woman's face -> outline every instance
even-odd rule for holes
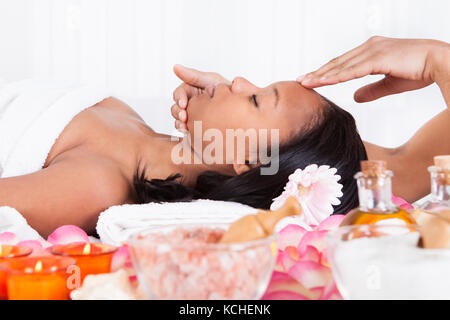
[[[243,78],[233,79],[232,85],[220,85],[211,90],[191,99],[188,106],[188,119],[187,126],[193,142],[200,137],[195,135],[195,124],[198,130],[200,123],[203,134],[210,129],[221,132],[224,138],[230,129],[242,135],[250,129],[258,133],[263,129],[267,130],[269,136],[273,129],[278,130],[279,144],[282,145],[287,142],[310,123],[323,105],[322,99],[315,91],[308,89],[293,81],[275,83],[265,88],[259,88]],[[250,155],[258,152],[247,143],[245,152],[247,161]],[[200,152],[208,145],[203,142],[202,149],[195,151]],[[269,137],[267,142],[273,141]],[[229,155],[224,158],[230,160]]]

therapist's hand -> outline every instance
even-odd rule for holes
[[[354,99],[358,102],[369,102],[385,96],[418,89],[426,87],[435,81],[434,76],[437,66],[433,64],[433,57],[443,48],[448,48],[448,43],[432,40],[396,39],[376,36],[370,39],[358,47],[332,60],[317,70],[304,76],[299,77],[297,81],[306,87],[313,88],[340,83],[369,75],[384,74],[386,78],[363,87],[355,92]]]
[[[179,65],[174,65],[174,73],[184,82],[178,87],[177,87],[173,93],[173,98],[175,103],[171,108],[172,115],[175,119],[175,127],[181,131],[186,131],[187,129],[186,123],[188,118],[187,108],[190,99],[205,92],[205,91],[212,95],[213,88],[220,84],[230,84],[230,82],[219,74],[210,72],[203,72],[190,68]]]

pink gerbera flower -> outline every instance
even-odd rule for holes
[[[324,165],[320,166],[313,164],[303,169],[297,169],[294,173],[289,176],[289,180],[282,194],[278,197],[274,199],[270,209],[275,210],[282,206],[289,196],[295,196],[303,207],[303,213],[300,217],[300,222],[309,225],[317,225],[328,217],[333,213],[333,205],[339,205],[341,200],[337,199],[342,196],[342,185],[337,182],[342,178],[336,174],[337,169]]]

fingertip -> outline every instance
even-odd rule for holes
[[[174,70],[181,69],[185,68],[183,65],[179,64],[175,64],[173,67]]]
[[[301,84],[304,85],[311,85],[309,84],[313,83],[314,79],[313,75],[310,73],[305,75],[304,75],[301,80]]]
[[[179,124],[177,128],[178,131],[184,134],[184,135],[188,133],[187,126],[183,123],[179,123]]]
[[[183,97],[179,99],[178,102],[179,107],[183,108],[184,110],[187,106],[187,99]]]
[[[364,103],[369,101],[365,95],[358,90],[354,94],[354,101],[358,103]]]
[[[179,120],[183,122],[184,122],[188,119],[185,118],[187,118],[187,114],[185,110],[181,110],[178,115],[179,116]]]

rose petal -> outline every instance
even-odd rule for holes
[[[299,245],[300,241],[302,238],[307,232],[307,230],[299,225],[291,224],[282,229],[278,234],[278,238],[277,245],[280,250],[285,250],[285,248],[289,246],[293,246],[297,247]]]
[[[402,198],[392,195],[392,200],[395,205],[403,209],[409,210],[413,210],[414,208],[412,205]]]
[[[329,266],[328,254],[326,253],[328,252],[327,248],[324,248],[320,254],[320,263],[324,264],[325,266]]]
[[[67,244],[77,242],[89,242],[89,238],[85,231],[76,226],[70,225],[66,225],[58,228],[49,236],[47,241],[53,245],[62,244]]]
[[[311,300],[320,300],[320,298],[323,294],[325,287],[314,287],[316,288],[311,288],[310,291],[311,292],[313,296],[312,296]]]
[[[285,272],[288,270],[299,260],[300,256],[296,247],[289,246],[289,247],[285,248],[288,250],[283,251],[280,255],[281,264]],[[295,251],[295,253],[293,252],[291,251]]]
[[[310,246],[307,246],[304,252],[301,256],[299,260],[304,261],[310,261],[318,263],[320,263],[321,259],[321,255],[319,251],[314,247]]]
[[[309,261],[299,261],[292,267],[291,267],[287,273],[307,288],[309,289],[324,286],[330,281],[332,276],[330,268],[328,268],[318,263]]]
[[[304,235],[299,244],[298,247],[300,253],[302,256],[305,252],[308,246],[312,246],[316,248],[320,253],[326,246],[325,238],[328,231],[324,230],[320,230],[322,231],[314,231],[308,232]]]
[[[278,250],[277,251],[276,261],[275,263],[274,270],[277,271],[284,272],[284,268],[282,264],[282,255],[284,251]]]
[[[9,245],[14,245],[16,244],[18,240],[15,234],[10,232],[4,232],[0,234],[0,244]]]
[[[22,246],[24,246],[33,249],[33,253],[35,253],[44,250],[43,246],[40,241],[36,240],[26,240],[18,243],[17,245]]]
[[[261,299],[262,300],[308,300],[308,298],[300,294],[289,291],[275,291],[277,292],[272,292],[264,295]]]
[[[287,274],[283,272],[273,272],[272,277],[266,290],[265,295],[275,292],[282,291],[286,291],[301,295],[309,299],[314,296],[313,293],[300,283],[298,282]]]
[[[333,215],[327,218],[318,225],[317,228],[318,231],[323,230],[332,230],[338,227],[344,219],[345,217],[345,215]]]
[[[341,300],[343,299],[339,292],[335,283],[332,279],[323,289],[322,293],[319,298],[321,300]]]
[[[124,245],[120,247],[119,247],[115,254],[113,256],[111,262],[111,271],[114,272],[122,268],[128,268],[132,266],[131,260],[130,257],[129,250],[128,246]]]

